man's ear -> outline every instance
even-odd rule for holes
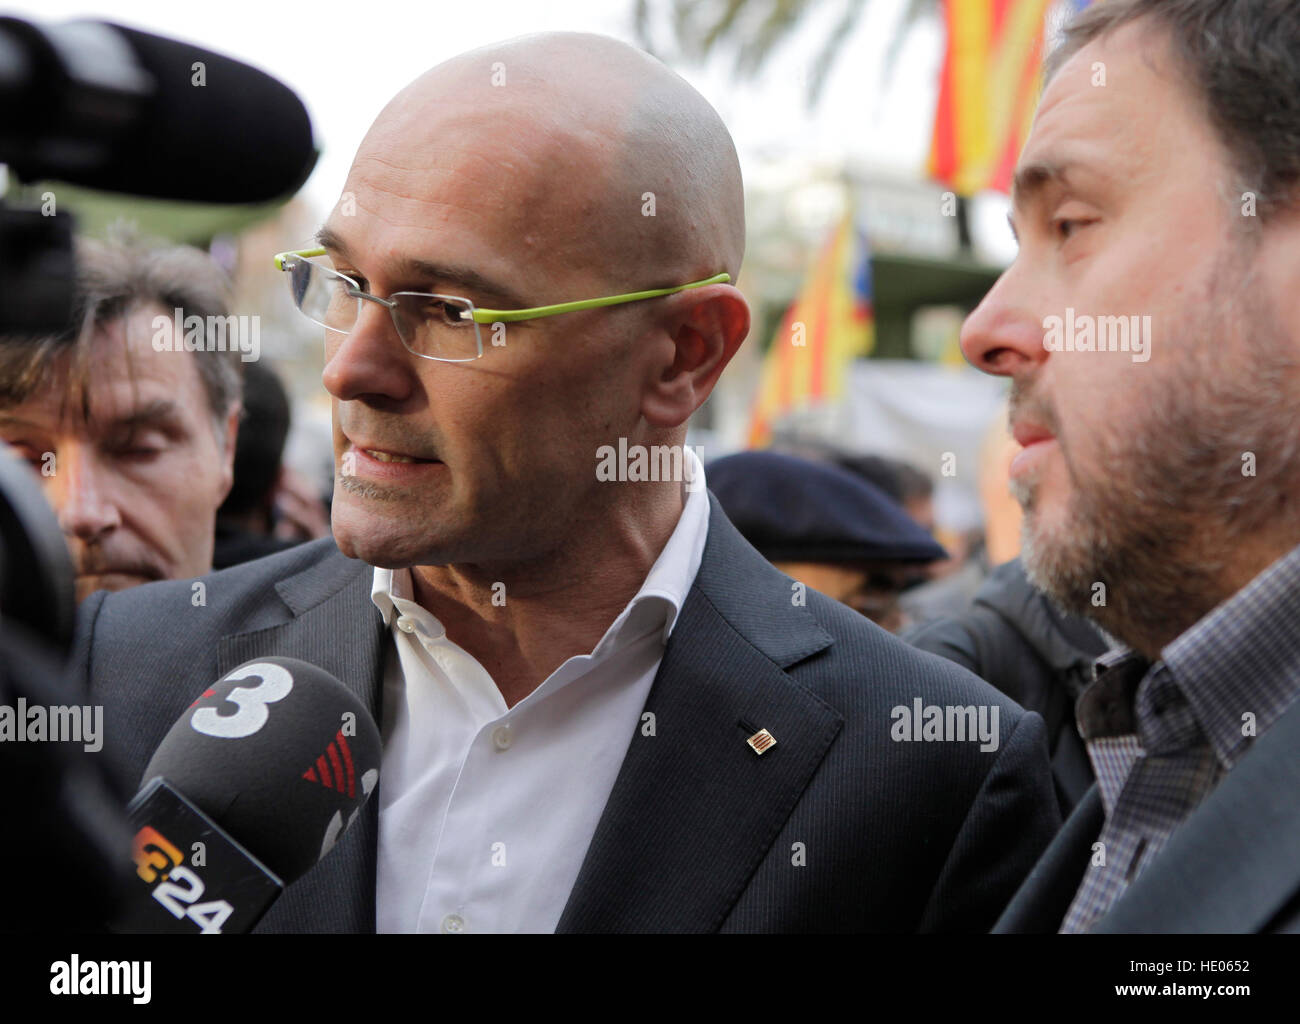
[[[738,350],[750,330],[750,310],[742,294],[732,285],[718,284],[680,293],[671,298],[672,306],[666,326],[673,347],[671,364],[665,367],[660,363],[643,393],[642,413],[648,423],[659,428],[674,428],[684,423],[707,399],[723,370]]]
[[[222,459],[222,472],[220,480],[220,491],[218,497],[218,506],[225,500],[233,486],[233,467],[236,450],[237,436],[243,410],[241,402],[236,401],[232,406],[224,421],[224,446],[220,455]]]

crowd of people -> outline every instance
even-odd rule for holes
[[[1074,20],[1047,61],[1045,90],[1015,177],[1012,220],[1020,254],[963,325],[961,347],[973,367],[1010,380],[1009,428],[1020,447],[1007,482],[1023,512],[1019,555],[983,567],[959,608],[913,601],[955,564],[935,536],[932,483],[922,471],[856,444],[749,451],[701,462],[685,431],[750,330],[750,304],[734,284],[745,248],[744,198],[737,155],[720,116],[691,86],[650,56],[610,38],[568,33],[526,37],[456,56],[420,76],[386,106],[363,141],[315,250],[281,254],[291,296],[323,335],[337,472],[331,494],[319,494],[281,463],[291,407],[272,367],[160,337],[193,314],[208,323],[229,315],[227,281],[201,251],[128,237],[81,243],[75,337],[0,341],[0,437],[38,473],[76,563],[79,612],[73,675],[104,710],[104,757],[129,790],[175,719],[211,681],[250,656],[294,655],[337,675],[373,713],[385,743],[379,786],[360,822],[265,915],[262,931],[1298,931],[1300,923],[1300,315],[1295,278],[1300,230],[1300,12],[1287,0],[1107,0]],[[1045,321],[1068,310],[1152,319],[1149,355],[1044,344]],[[674,472],[592,472],[604,450],[675,454]]]

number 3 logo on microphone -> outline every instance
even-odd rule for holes
[[[226,676],[224,680],[239,680],[259,676],[261,681],[255,686],[234,688],[225,699],[239,706],[234,715],[221,715],[215,708],[207,707],[196,709],[191,718],[191,726],[200,733],[219,738],[241,738],[254,734],[262,728],[270,715],[266,705],[282,700],[291,692],[293,685],[292,675],[284,667],[271,663],[257,663],[245,666]]]

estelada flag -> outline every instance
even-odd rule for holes
[[[865,235],[856,228],[851,208],[832,232],[809,271],[800,292],[783,317],[765,357],[748,437],[749,447],[761,447],[771,442],[773,423],[784,414],[816,403],[836,399],[843,393],[847,367],[856,358],[869,355],[875,343],[870,254]]]
[[[947,47],[942,69],[928,168],[931,177],[965,196],[988,188],[1008,192],[1016,161],[1027,137],[1041,88],[1041,69],[1046,21],[1053,0],[942,0],[943,16],[947,32]],[[1073,12],[1088,6],[1088,0],[1066,0],[1066,9]]]

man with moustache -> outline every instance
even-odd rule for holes
[[[235,441],[241,409],[239,355],[224,351],[185,351],[175,332],[176,317],[199,316],[206,325],[227,314],[226,280],[205,253],[190,247],[151,245],[123,231],[107,242],[85,239],[78,246],[77,316],[81,328],[76,338],[0,338],[0,438],[33,466],[56,513],[76,569],[76,595],[79,602],[98,589],[116,591],[151,581],[194,577],[211,570],[216,512],[232,486]]]
[[[686,426],[749,330],[749,307],[733,285],[744,247],[743,195],[735,147],[713,108],[680,78],[640,51],[601,36],[550,33],[484,48],[440,64],[398,95],[372,125],[316,247],[277,256],[294,301],[324,335],[337,464],[333,538],[208,577],[208,608],[191,610],[186,593],[168,583],[87,603],[81,623],[79,664],[105,709],[106,747],[126,776],[137,778],[163,734],[210,681],[249,658],[282,653],[317,663],[352,687],[380,722],[385,745],[378,793],[335,851],[289,889],[258,926],[263,931],[489,932],[987,930],[1057,825],[1042,723],[960,668],[917,652],[819,593],[794,601],[789,582],[743,541],[705,490],[702,464],[685,444]],[[895,715],[916,703],[969,711],[1002,724],[996,736],[894,736]],[[610,479],[597,469],[607,450],[677,453],[677,469]],[[140,654],[149,624],[165,618],[175,629]]]
[[[1047,85],[1015,177],[1012,218],[1020,254],[963,327],[962,348],[974,366],[1013,379],[1011,429],[1024,449],[1010,468],[1014,491],[1025,510],[1023,556],[1030,578],[1066,610],[1088,616],[1123,645],[1102,656],[1075,712],[1098,782],[1079,805],[998,923],[999,931],[1216,932],[1300,931],[1300,530],[1300,195],[1300,9],[1290,0],[1107,0],[1076,19],[1047,65]],[[1153,328],[1149,363],[1121,351],[1048,351],[1044,330],[1069,308],[1092,317],[1150,315]]]

